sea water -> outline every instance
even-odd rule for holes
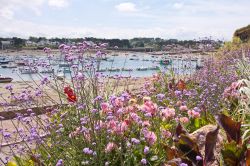
[[[173,71],[175,74],[186,75],[193,74],[196,70],[197,61],[186,60],[179,58],[172,59],[172,64],[168,65],[160,65],[159,61],[161,60],[162,56],[157,55],[153,55],[142,53],[135,53],[133,54],[121,54],[117,56],[108,56],[108,61],[104,60],[101,60],[99,69],[112,69],[117,68],[121,71],[110,71],[100,72],[104,75],[109,76],[118,76],[116,75],[127,77],[147,77],[157,73],[160,70],[152,70],[138,71],[137,68],[149,68],[159,66],[161,72],[169,72]],[[21,74],[18,68],[13,69],[7,68],[0,68],[0,74],[4,76],[13,78],[13,81],[25,81],[40,80],[44,76],[51,76],[54,74],[43,74],[39,73],[31,74]],[[59,64],[54,66],[50,66],[54,69],[56,75],[59,68]],[[65,76],[70,79],[71,74],[66,72]],[[131,71],[122,71],[122,68],[133,70]],[[38,67],[39,70],[42,70],[42,67]],[[40,57],[34,56],[36,59]],[[131,60],[131,58],[135,59],[137,60]]]

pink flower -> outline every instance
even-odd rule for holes
[[[171,118],[175,116],[175,109],[173,108],[167,108],[163,110],[162,111],[162,116],[167,119]]]
[[[157,111],[157,105],[155,104],[151,101],[146,101],[143,106],[143,111],[145,111],[147,113],[152,113],[150,114],[155,115]]]
[[[143,127],[147,127],[151,126],[149,121],[143,121],[142,125]]]
[[[181,106],[182,102],[181,101],[177,101],[176,106]]]
[[[154,132],[146,130],[145,132],[144,130],[144,136],[146,140],[149,144],[150,145],[152,145],[156,142],[157,138],[156,134]]]
[[[115,131],[116,134],[122,134],[128,129],[128,125],[125,121],[121,123],[116,126]]]
[[[193,118],[199,118],[200,117],[200,113],[193,110],[189,110],[188,113],[189,116]]]
[[[107,125],[109,129],[115,130],[116,126],[116,121],[112,120],[110,121],[109,121]]]
[[[195,112],[194,110],[193,115],[194,118],[199,118],[200,117],[200,113],[199,112]]]
[[[75,128],[77,129],[69,134],[69,138],[72,138],[80,134],[81,132],[80,127],[77,127],[79,128]]]
[[[186,117],[183,117],[179,118],[180,122],[183,123],[188,123],[189,121],[190,120]]]
[[[106,153],[108,153],[116,149],[117,147],[118,146],[114,143],[113,142],[109,142],[106,147],[105,150]]]
[[[120,107],[124,106],[123,105],[123,100],[122,102],[121,98],[116,98],[115,101],[115,106]]]
[[[186,105],[182,105],[181,107],[180,105],[180,111],[188,111],[188,109]]]
[[[107,103],[101,103],[101,107],[102,111],[106,112],[105,113],[109,111],[109,104]]]
[[[164,130],[161,131],[162,136],[165,138],[170,138],[171,136],[171,132],[169,132],[169,131],[164,129]]]

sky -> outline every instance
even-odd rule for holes
[[[28,38],[29,36],[54,37],[88,37],[128,39],[136,37],[160,37],[166,39],[174,38],[182,40],[187,39],[191,40],[210,36],[214,39],[231,40],[233,34],[236,29],[250,24],[250,13],[249,8],[250,4],[250,0],[0,0],[0,37],[17,37]]]

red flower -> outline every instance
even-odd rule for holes
[[[68,86],[69,87],[65,87],[64,90],[65,95],[66,94],[71,93],[73,93],[73,92],[72,88]]]
[[[68,101],[71,102],[76,102],[77,100],[77,98],[71,87],[67,86],[69,87],[65,87],[64,90],[64,92],[67,96]]]

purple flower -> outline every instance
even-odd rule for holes
[[[202,157],[200,156],[196,156],[196,160],[198,161],[202,160]]]
[[[131,141],[132,143],[136,144],[136,145],[140,143],[140,140],[136,139],[137,138],[132,138]]]
[[[91,112],[93,114],[97,113],[99,111],[96,109],[92,109]]]
[[[84,104],[80,104],[78,107],[79,110],[84,110],[86,107],[86,105]]]
[[[93,101],[94,103],[98,101],[102,101],[104,99],[100,96],[97,96]]]
[[[47,78],[46,76],[42,78],[41,83],[43,85],[50,83],[49,82],[48,76]]]
[[[165,98],[165,94],[157,94],[156,96],[159,101],[161,101]]]
[[[97,57],[101,57],[102,56],[102,52],[101,51],[97,51],[96,55]]]
[[[93,154],[93,150],[92,150],[88,148],[84,148],[83,151],[83,153],[90,155]]]
[[[84,80],[85,77],[83,73],[79,72],[78,72],[76,76],[76,78],[79,82],[80,81]]]
[[[11,84],[9,84],[5,86],[5,90],[6,89],[10,91],[14,90],[13,89],[13,85]]]
[[[56,165],[57,166],[63,166],[63,160],[61,159],[59,159]]]
[[[147,113],[146,112],[145,117],[151,118],[152,116],[152,114],[151,113]]]
[[[149,152],[149,148],[150,147],[146,146],[144,148],[144,154],[148,154]]]
[[[141,161],[142,166],[143,165],[146,165],[147,163],[147,161],[144,157]]]
[[[177,90],[176,89],[175,94],[177,96],[179,96],[183,93],[181,91]]]
[[[188,164],[184,163],[182,163],[178,166],[188,166]]]
[[[11,138],[11,134],[7,132],[3,132],[3,135],[5,139]]]

